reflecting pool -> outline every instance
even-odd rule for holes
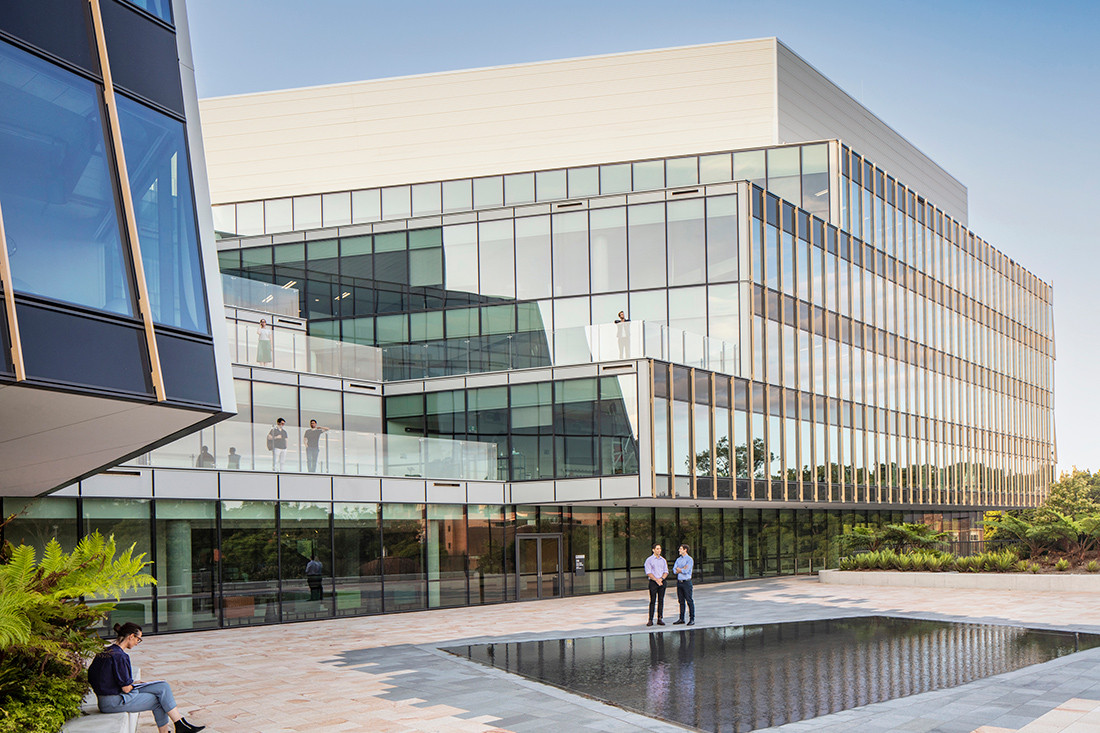
[[[446,651],[646,715],[710,731],[746,731],[802,720],[854,707],[961,684],[1049,660],[1100,645],[1100,635],[1012,627],[872,616],[849,618],[538,641],[460,646]]]

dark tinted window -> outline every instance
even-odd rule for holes
[[[84,0],[3,0],[0,4],[0,30],[52,54],[90,72],[98,74],[97,56],[92,52],[93,44],[88,3]]]
[[[166,392],[169,399],[215,405],[220,404],[216,371],[212,345],[158,332],[157,339],[159,358],[164,379]]]
[[[149,367],[143,332],[137,327],[19,303],[17,310],[25,365],[28,377],[135,393],[152,394],[147,378]]]
[[[104,0],[101,7],[113,81],[119,87],[134,92],[179,114],[184,115],[183,101],[175,34],[145,17],[128,6],[115,0]]]

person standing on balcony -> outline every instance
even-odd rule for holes
[[[261,318],[259,326],[257,330],[257,338],[256,361],[258,364],[265,365],[273,363],[272,353],[272,332],[265,319]]]
[[[655,544],[652,549],[653,554],[645,560],[644,569],[649,582],[648,586],[650,598],[649,607],[649,618],[647,626],[652,626],[654,622],[653,618],[655,604],[657,609],[657,625],[665,625],[663,618],[663,608],[666,589],[665,580],[669,572],[666,560],[661,556],[662,548],[660,544]]]
[[[679,618],[674,624],[685,624],[685,603],[689,612],[689,619],[686,625],[695,625],[695,608],[693,598],[693,584],[692,580],[694,561],[689,553],[689,549],[686,544],[681,544],[678,549],[680,555],[673,565],[673,571],[677,578],[677,596],[679,608]]]
[[[619,358],[627,358],[629,355],[630,347],[629,320],[623,311],[619,311],[615,321],[616,327],[616,334],[619,354]]]
[[[272,470],[282,472],[288,447],[288,434],[285,428],[285,420],[282,418],[278,418],[275,425],[269,432],[267,438],[267,446],[272,452]]]
[[[326,427],[319,427],[316,420],[311,419],[309,423],[309,429],[304,432],[303,436],[305,441],[308,472],[312,473],[316,472],[317,468],[319,452],[319,443],[321,435],[330,429]]]
[[[210,451],[208,446],[203,445],[200,452],[195,461],[195,466],[201,468],[215,468],[215,459]]]

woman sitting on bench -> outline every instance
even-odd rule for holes
[[[88,670],[88,680],[97,697],[99,710],[104,713],[152,711],[160,733],[173,733],[170,723],[174,722],[174,733],[188,733],[201,730],[206,727],[189,723],[179,714],[169,683],[162,681],[145,683],[133,681],[130,660],[127,652],[142,641],[142,628],[133,622],[115,625],[116,640],[95,656]]]

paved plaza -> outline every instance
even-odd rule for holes
[[[169,679],[184,714],[216,733],[403,732],[682,731],[683,727],[658,721],[460,659],[438,649],[466,642],[513,641],[645,631],[648,596],[642,591],[592,596],[152,637],[132,653],[145,679]],[[811,577],[792,577],[697,586],[698,626],[764,623],[874,614],[1100,632],[1100,594],[824,586]],[[765,730],[776,733],[862,731],[972,733],[1019,731],[1048,733],[1096,730],[1100,693],[1100,648],[952,688],[923,693]],[[139,732],[156,731],[151,715],[143,714]],[[651,628],[652,633],[667,633],[672,626]]]

